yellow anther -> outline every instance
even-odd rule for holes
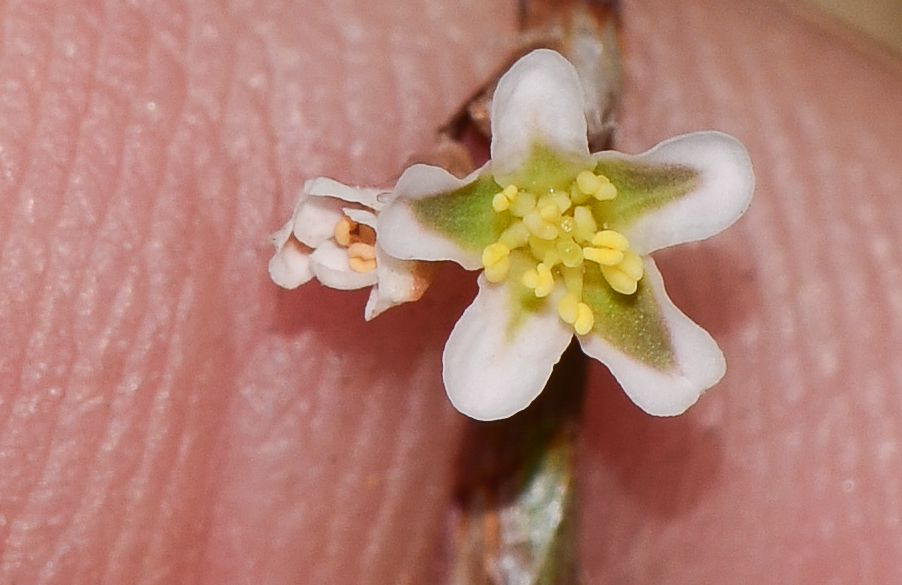
[[[335,225],[333,232],[333,236],[337,244],[343,247],[347,248],[357,243],[362,243],[372,247],[375,243],[376,237],[375,230],[371,227],[367,225],[357,223],[346,216],[342,216]]]
[[[632,278],[617,267],[602,265],[601,270],[604,277],[611,287],[616,291],[622,294],[630,295],[636,292],[638,284],[637,280]]]
[[[509,209],[511,201],[507,198],[503,192],[499,192],[493,197],[492,204],[493,209],[497,212],[505,211]]]
[[[572,326],[577,320],[579,316],[579,311],[580,299],[576,294],[568,293],[562,296],[558,304],[558,313],[561,319]]]
[[[615,266],[624,260],[624,252],[609,248],[602,248],[586,247],[582,249],[583,256],[587,259],[602,265],[611,266]]]
[[[539,207],[538,205],[537,207],[540,217],[547,222],[556,222],[561,216],[561,210],[556,203],[549,203]]]
[[[553,276],[549,267],[543,263],[538,263],[535,269],[530,269],[524,272],[521,280],[523,284],[529,288],[534,290],[536,297],[541,298],[548,296],[553,289],[554,281]]]
[[[617,267],[619,269],[631,278],[637,281],[641,279],[644,275],[644,265],[640,256],[632,250],[628,250],[624,252],[624,257]]]
[[[509,257],[510,252],[510,248],[506,245],[500,242],[496,242],[485,247],[482,256],[482,262],[485,267],[491,266],[505,258]]]
[[[573,217],[576,227],[577,237],[582,240],[591,241],[595,233],[598,232],[597,224],[590,208],[585,205],[574,208]]]
[[[372,245],[360,242],[352,243],[348,248],[348,263],[350,268],[354,271],[360,273],[367,273],[375,270],[377,266],[375,249]]]
[[[586,303],[580,302],[578,305],[578,315],[573,324],[576,333],[580,335],[584,335],[590,332],[594,326],[595,321],[594,314],[591,309]]]
[[[558,235],[558,230],[556,226],[543,218],[539,210],[534,209],[524,216],[523,222],[532,234],[539,238],[546,240],[554,240]]]
[[[517,197],[511,201],[509,210],[511,214],[517,217],[523,217],[536,207],[536,196],[528,191],[518,192]]]
[[[501,282],[507,277],[510,267],[510,248],[502,242],[496,242],[489,245],[483,250],[482,261],[485,271],[486,278],[491,282]]]
[[[581,192],[587,195],[593,195],[598,190],[602,183],[599,177],[589,170],[584,170],[577,175],[576,184]]]
[[[351,242],[351,233],[357,228],[358,224],[346,216],[343,216],[335,225],[333,234],[336,243],[343,247],[348,247]]]
[[[508,276],[510,269],[510,258],[507,257],[500,260],[494,264],[486,267],[484,273],[488,282],[497,283],[504,281]]]
[[[504,211],[509,209],[512,201],[516,200],[519,190],[515,185],[509,185],[494,196],[492,201],[493,209],[498,212]]]
[[[529,230],[522,221],[515,221],[501,234],[498,241],[504,244],[510,249],[514,249],[522,246],[529,241],[530,234]]]
[[[604,230],[595,234],[595,235],[592,239],[592,245],[617,250],[624,251],[629,249],[629,242],[625,236],[618,232],[613,230]]]
[[[609,182],[605,182],[607,183],[602,183],[599,187],[593,194],[595,198],[601,201],[610,200],[616,198],[617,194],[617,190],[615,186]]]
[[[543,208],[548,205],[556,205],[558,209],[558,215],[566,211],[573,205],[569,194],[563,191],[551,191],[539,198],[536,204],[536,207]]]
[[[563,286],[563,294],[557,302],[557,309],[560,319],[572,326],[577,335],[588,335],[595,327],[595,313],[583,299],[584,280],[587,260],[598,264],[604,278],[612,289],[622,294],[634,294],[644,273],[643,259],[630,249],[629,240],[622,234],[611,229],[598,230],[602,220],[596,218],[596,213],[606,214],[605,207],[596,203],[617,197],[617,189],[606,176],[587,170],[579,173],[567,189],[548,189],[537,192],[521,191],[514,185],[509,185],[494,195],[492,205],[496,212],[510,212],[502,218],[507,224],[496,242],[483,248],[482,261],[487,281],[500,283],[510,276],[513,260],[529,262],[533,267],[520,271],[520,282],[540,299],[549,297],[559,281]],[[355,243],[355,225],[342,229],[342,239]]]
[[[617,188],[610,182],[609,178],[603,175],[598,175],[589,170],[585,170],[578,174],[575,182],[577,189],[582,195],[576,203],[582,203],[590,196],[602,201],[616,198],[617,194]]]

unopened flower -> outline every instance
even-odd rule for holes
[[[317,178],[306,181],[292,217],[271,239],[277,250],[269,264],[269,272],[273,281],[284,288],[293,289],[315,278],[328,287],[344,290],[373,287],[365,309],[365,318],[369,320],[388,308],[401,303],[418,299],[428,285],[427,271],[420,263],[397,259],[387,255],[376,240],[376,214],[382,204],[377,198],[384,190],[350,187],[328,178]]]
[[[453,260],[468,269],[481,270],[478,295],[457,323],[444,350],[444,385],[453,404],[463,413],[482,420],[504,418],[526,407],[541,392],[562,353],[575,334],[585,353],[607,365],[636,405],[654,415],[679,415],[725,374],[725,358],[711,336],[678,310],[668,297],[650,252],[667,246],[706,238],[726,228],[742,215],[751,200],[754,178],[746,149],[732,137],[718,132],[701,132],[672,139],[639,156],[588,150],[583,87],[573,66],[555,51],[537,50],[518,61],[499,81],[492,103],[492,160],[463,180],[438,167],[413,165],[401,177],[376,219],[380,245],[389,255],[406,260]]]

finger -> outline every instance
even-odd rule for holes
[[[447,404],[440,383],[440,348],[453,323],[443,306],[463,308],[466,299],[440,293],[409,312],[365,326],[361,319],[365,299],[310,286],[297,294],[281,293],[266,278],[267,234],[279,226],[304,178],[326,173],[349,182],[388,181],[412,152],[432,142],[433,128],[495,65],[492,56],[506,50],[494,23],[514,21],[497,5],[396,3],[386,10],[369,3],[296,4],[181,2],[146,4],[50,3],[7,6],[3,82],[2,300],[3,304],[0,507],[1,581],[162,582],[393,582],[402,577],[421,583],[441,528],[458,417]],[[420,49],[448,56],[441,68]]]

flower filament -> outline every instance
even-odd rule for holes
[[[587,261],[597,264],[604,279],[613,290],[626,295],[634,294],[644,273],[642,258],[632,250],[626,236],[614,230],[599,228],[592,201],[608,201],[617,197],[617,189],[606,176],[585,169],[576,176],[569,190],[550,190],[537,194],[509,185],[494,196],[492,205],[495,212],[510,214],[511,222],[495,242],[484,248],[482,258],[487,280],[496,284],[507,279],[512,268],[511,255],[516,249],[522,251],[535,264],[518,275],[520,283],[540,298],[549,297],[558,282],[563,283],[565,292],[558,301],[558,316],[573,327],[577,334],[583,335],[592,330],[595,320],[592,310],[583,300],[583,284]]]
[[[376,234],[372,227],[355,222],[345,215],[335,224],[333,236],[336,243],[347,250],[349,267],[354,271],[360,273],[371,272],[377,268],[376,259],[375,244]]]

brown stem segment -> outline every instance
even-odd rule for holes
[[[575,585],[578,581],[578,554],[575,530],[575,461],[585,384],[585,358],[575,341],[561,359],[543,393],[529,408],[508,419],[486,423],[473,421],[469,425],[459,461],[453,525],[451,560],[447,582],[451,585],[498,585],[502,584],[545,585]]]

